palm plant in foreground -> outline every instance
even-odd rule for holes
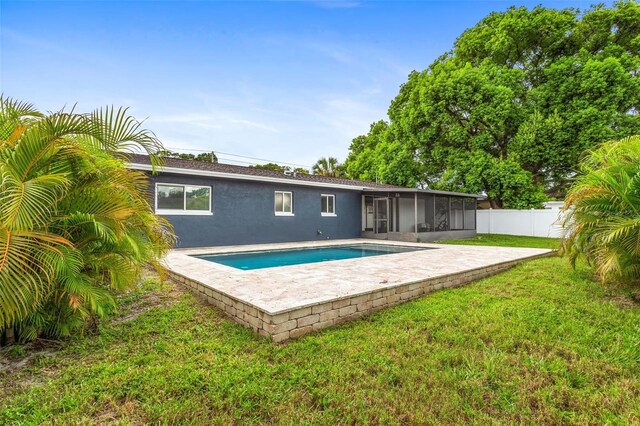
[[[42,333],[49,336],[65,336],[82,326],[90,319],[103,316],[115,307],[112,290],[121,290],[132,286],[137,280],[145,262],[156,262],[172,245],[173,235],[167,222],[154,214],[147,200],[148,182],[145,174],[125,168],[126,150],[142,148],[157,162],[154,152],[161,148],[160,142],[122,109],[105,108],[86,115],[63,111],[44,115],[28,104],[0,96],[0,330],[15,326],[22,340],[28,340]]]
[[[587,156],[581,163],[581,174],[571,188],[565,200],[566,217],[564,222],[565,234],[561,250],[567,254],[574,265],[578,257],[582,254],[594,267],[595,273],[603,283],[619,283],[624,282],[637,284],[640,280],[640,136],[633,136],[622,140],[606,142]]]

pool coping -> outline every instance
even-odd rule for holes
[[[394,245],[381,243],[359,242],[360,243],[342,244],[335,244],[320,246],[311,246],[288,248],[281,248],[257,250],[228,252],[222,253],[210,253],[188,254],[189,256],[216,263],[225,267],[229,267],[234,270],[243,271],[249,271],[287,266],[294,266],[306,264],[340,260],[346,260],[360,258],[375,257],[375,256],[417,251],[422,250],[432,250],[436,247],[426,247],[423,243],[421,247],[397,244]],[[351,248],[358,246],[369,246],[376,247],[380,246],[399,247],[412,250],[393,252],[380,253],[366,256],[357,256],[341,259],[331,259],[309,262],[296,263],[288,265],[270,266],[248,269],[244,269],[207,259],[204,257],[222,257],[249,254],[287,252],[309,250],[315,250],[325,248],[343,248],[347,247]]]
[[[165,258],[165,266],[169,276],[178,282],[187,286],[200,298],[222,310],[232,320],[275,342],[282,342],[328,327],[356,319],[388,307],[403,303],[440,289],[457,287],[508,269],[526,260],[553,255],[553,250],[447,245],[397,242],[363,239],[353,239],[244,246],[232,246],[174,250]],[[192,257],[193,254],[238,253],[274,249],[350,245],[364,243],[383,245],[410,246],[441,249],[417,251],[309,264],[249,270],[243,270]],[[412,255],[422,252],[440,252],[454,259],[475,254],[479,258],[468,267],[456,265],[452,272],[435,272],[425,265],[422,273],[405,274],[405,278],[390,282],[384,280],[377,283],[372,281],[380,275],[360,276],[363,270],[376,269],[366,263],[374,259],[396,257],[382,260],[376,271],[389,273],[388,268],[420,265]],[[325,275],[333,280],[332,284],[342,288],[342,292],[334,297],[326,289],[331,287],[318,282],[313,274]],[[274,285],[280,293],[275,293],[275,298],[260,300],[260,291],[268,292]],[[288,294],[290,287],[308,290],[304,295]],[[430,259],[434,256],[424,256],[418,262]],[[287,280],[291,276],[297,277],[295,281]],[[254,285],[251,280],[264,281]]]

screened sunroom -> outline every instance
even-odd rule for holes
[[[366,238],[374,238],[407,241],[433,241],[442,239],[461,238],[468,238],[476,235],[476,196],[470,194],[412,189],[403,189],[391,191],[365,191],[362,196],[362,236]]]

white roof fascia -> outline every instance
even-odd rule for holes
[[[159,172],[179,174],[195,176],[213,177],[227,179],[243,180],[285,184],[317,187],[342,189],[362,191],[372,189],[367,187],[361,186],[338,184],[326,183],[310,181],[302,181],[273,177],[220,172],[205,170],[188,169],[171,167],[160,167],[156,169]],[[127,168],[146,171],[152,171],[152,166],[148,164],[132,163],[128,163]]]
[[[465,193],[446,191],[425,189],[413,188],[390,188],[392,189],[384,188],[365,189],[369,192],[390,193],[396,192],[397,193],[424,193],[438,195],[445,195],[465,197],[479,197],[482,195]]]

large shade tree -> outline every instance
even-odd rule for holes
[[[173,238],[169,223],[154,214],[147,197],[148,179],[143,173],[127,169],[125,151],[143,148],[156,161],[155,153],[161,146],[155,136],[126,114],[126,110],[102,109],[89,114],[62,111],[44,115],[31,105],[0,96],[0,330],[17,329],[22,340],[30,339],[42,333],[48,336],[65,336],[81,328],[89,321],[105,315],[114,308],[113,291],[129,288],[135,284],[145,263],[154,262],[172,246]]]
[[[354,138],[346,164],[348,174],[355,178],[374,178],[389,183],[486,194],[494,207],[535,207],[548,196],[559,197],[564,195],[576,170],[581,153],[603,140],[619,138],[640,132],[640,2],[620,1],[611,8],[597,5],[583,13],[575,9],[511,8],[501,13],[492,13],[456,40],[453,50],[443,55],[422,72],[412,72],[389,108],[389,120],[374,123],[368,134]]]

